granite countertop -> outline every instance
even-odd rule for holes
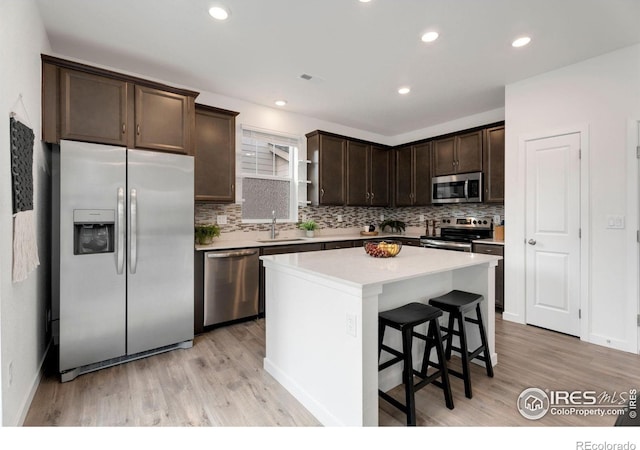
[[[388,238],[389,239],[397,239],[401,238],[408,239],[419,239],[420,233],[407,232],[401,235],[389,233],[380,233],[376,236],[363,236],[356,232],[348,232],[343,234],[324,234],[311,238],[305,237],[298,235],[278,237],[278,241],[270,241],[261,237],[242,237],[227,239],[216,239],[212,244],[204,245],[195,245],[195,250],[200,251],[223,250],[249,248],[263,247],[283,245],[295,245],[319,243],[352,240],[362,240]]]

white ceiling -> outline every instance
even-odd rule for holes
[[[373,0],[369,3],[346,0],[37,0],[53,51],[59,55],[130,72],[203,91],[217,93],[272,107],[275,99],[287,99],[286,110],[391,137],[504,106],[504,85],[640,42],[640,0]],[[232,15],[225,23],[213,20],[206,11],[215,3],[227,5]],[[510,45],[513,39],[524,34],[532,37],[531,45],[517,50]],[[431,28],[441,33],[436,43],[424,44],[419,37]],[[402,85],[411,86],[411,94],[402,97],[396,91]],[[304,73],[314,76],[310,82],[298,78]]]

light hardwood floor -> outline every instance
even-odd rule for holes
[[[83,375],[69,383],[60,383],[58,375],[49,367],[37,391],[25,421],[26,426],[319,426],[318,421],[262,368],[264,353],[264,320],[255,320],[217,329],[196,337],[193,349],[174,351]],[[473,399],[465,398],[462,380],[451,377],[455,408],[449,411],[445,406],[441,390],[430,385],[417,393],[418,426],[612,426],[616,417],[553,416],[549,414],[537,421],[526,420],[517,412],[516,401],[523,389],[530,387],[554,390],[588,390],[613,394],[640,387],[640,356],[581,342],[576,338],[533,327],[498,320],[496,324],[496,347],[499,357],[494,378],[487,378],[482,367],[472,364]],[[379,420],[381,426],[404,426],[405,416],[399,411],[380,399]],[[402,386],[391,391],[402,399]]]

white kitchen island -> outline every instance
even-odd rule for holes
[[[265,305],[266,343],[265,370],[289,391],[323,424],[329,426],[374,426],[378,424],[378,386],[385,391],[401,383],[401,364],[396,365],[378,374],[377,326],[378,312],[416,301],[426,303],[428,299],[456,289],[482,294],[485,298],[482,308],[493,364],[498,364],[495,349],[495,313],[494,308],[495,268],[500,257],[488,255],[405,246],[395,258],[374,258],[367,255],[362,247],[313,252],[263,256],[266,278]],[[385,342],[400,349],[399,333],[389,329],[385,335]],[[480,339],[470,338],[470,347],[474,348]],[[469,333],[475,337],[477,328],[471,325]],[[423,348],[414,344],[416,357]]]

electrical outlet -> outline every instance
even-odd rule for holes
[[[337,215],[337,220],[338,222],[342,222],[343,220],[343,216],[340,214]]]
[[[419,216],[419,220],[420,222],[424,222],[425,221],[425,217],[424,214],[420,214]]]
[[[357,317],[355,314],[347,313],[346,316],[346,330],[347,334],[356,337],[357,335]]]
[[[216,217],[216,221],[218,225],[223,225],[227,224],[227,215],[217,215]]]
[[[384,214],[380,214],[379,219],[380,221],[384,221]]]

